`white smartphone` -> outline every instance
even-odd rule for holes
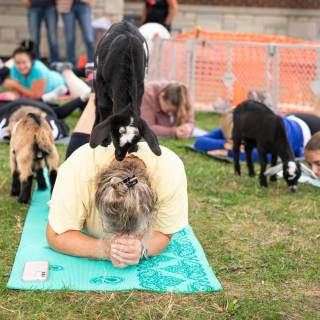
[[[23,273],[22,278],[22,280],[27,281],[44,281],[48,279],[49,264],[48,261],[27,261],[25,264]]]

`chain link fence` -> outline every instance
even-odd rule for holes
[[[189,88],[196,110],[221,112],[229,105],[238,103],[245,99],[247,94],[251,90],[263,91],[271,97],[273,107],[278,113],[285,114],[291,112],[304,112],[320,114],[320,45],[298,44],[289,45],[285,44],[214,41],[191,39],[178,40],[174,39],[165,40],[157,38],[153,41],[149,67],[148,80],[175,80],[185,83]]]

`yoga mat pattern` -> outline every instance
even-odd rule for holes
[[[92,260],[64,255],[56,252],[49,248],[45,236],[45,229],[47,224],[49,191],[40,191],[36,190],[33,194],[33,199],[25,223],[19,247],[7,286],[12,289],[35,290],[60,290],[101,291],[144,290],[160,292],[168,292],[186,293],[219,291],[223,289],[208,263],[202,248],[195,236],[190,226],[186,228],[173,236],[169,246],[160,256],[144,260],[137,266],[131,266],[124,269],[115,269],[109,261]],[[21,279],[25,261],[44,261],[49,261],[49,276],[47,281],[25,281]]]

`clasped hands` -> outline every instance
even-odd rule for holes
[[[110,259],[114,267],[120,268],[124,268],[130,265],[137,265],[140,260],[143,247],[141,240],[139,238],[129,235],[122,235],[120,236],[116,236],[112,238],[110,245]]]
[[[193,127],[189,124],[185,124],[178,126],[176,129],[176,136],[181,139],[186,139],[190,137],[192,132]]]

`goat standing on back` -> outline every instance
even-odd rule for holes
[[[232,137],[233,141],[234,165],[235,173],[239,175],[241,174],[239,161],[240,149],[241,144],[244,143],[249,176],[254,176],[255,174],[252,158],[252,148],[257,147],[260,165],[260,173],[259,178],[260,186],[267,187],[267,180],[266,176],[271,176],[269,180],[276,181],[276,174],[283,169],[283,176],[290,190],[294,192],[297,188],[297,184],[302,171],[306,167],[295,160],[295,157],[287,137],[285,126],[281,117],[277,115],[264,104],[251,100],[247,100],[237,106],[233,113],[233,128]],[[271,163],[272,167],[266,171],[267,163],[267,153],[271,153]],[[283,163],[277,165],[278,155]]]
[[[10,143],[10,165],[12,176],[12,184],[11,195],[15,196],[19,196],[19,202],[26,203],[30,200],[32,187],[32,182],[35,170],[39,190],[43,190],[47,188],[46,182],[43,174],[43,170],[46,164],[49,171],[49,176],[52,190],[56,179],[59,160],[58,154],[54,142],[52,130],[47,122],[45,118],[45,114],[37,109],[32,107],[23,107],[11,115],[9,123]]]
[[[140,110],[141,102],[144,91],[144,80],[148,59],[145,49],[147,46],[145,40],[137,28],[130,23],[123,21],[112,25],[101,40],[97,48],[95,60],[96,78],[94,82],[94,86],[96,95],[96,118],[90,139],[90,146],[94,148],[100,145],[105,146],[109,145],[112,141],[115,147],[115,156],[118,161],[123,160],[127,152],[132,152],[137,150],[137,144],[141,137],[145,139],[152,151],[157,155],[161,155],[161,150],[156,136],[140,116]]]

